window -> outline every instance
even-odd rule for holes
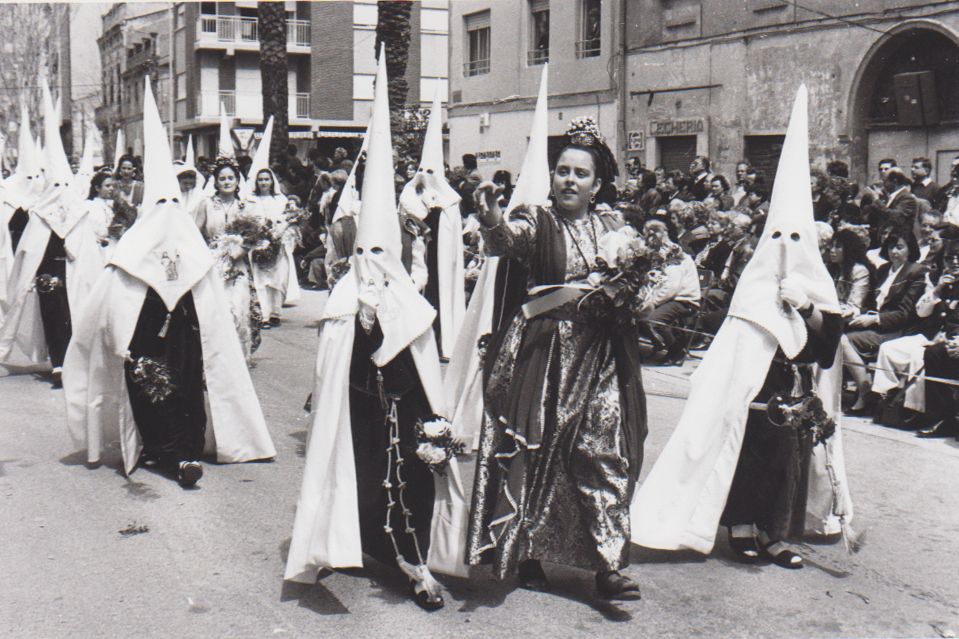
[[[216,2],[201,2],[200,11],[201,15],[217,15],[217,9]]]
[[[489,73],[490,69],[490,47],[491,43],[490,12],[489,10],[464,16],[464,22],[466,30],[467,60],[464,64],[464,76],[472,76]]]
[[[530,12],[530,33],[527,63],[531,66],[545,63],[549,61],[549,5],[548,0],[529,0]]]
[[[690,164],[696,153],[697,136],[673,136],[656,138],[660,156],[660,164],[666,171],[677,170],[687,172]]]
[[[580,38],[576,43],[576,55],[577,59],[600,56],[601,47],[601,0],[580,0],[579,27]]]
[[[754,169],[763,172],[766,188],[770,190],[774,182],[785,137],[781,135],[753,135],[744,137],[744,155]]]

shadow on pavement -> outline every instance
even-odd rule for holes
[[[318,582],[312,585],[287,581],[283,581],[280,598],[281,602],[297,601],[299,606],[321,615],[330,615],[347,614],[351,612],[328,589]]]

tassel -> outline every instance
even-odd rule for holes
[[[840,516],[840,523],[842,540],[845,548],[848,554],[853,554],[858,553],[865,543],[865,531],[861,533],[857,533],[847,522],[845,516]]]
[[[167,313],[165,321],[158,335],[161,339],[166,337],[171,321],[172,317],[171,313]]]
[[[857,533],[848,522],[836,472],[832,462],[832,458],[829,450],[828,443],[824,441],[820,444],[824,447],[826,467],[833,493],[833,512],[840,520],[841,535],[844,547],[849,555],[858,553],[865,543],[865,531]]]
[[[435,601],[442,595],[442,588],[433,576],[426,565],[422,564],[415,566],[407,562],[403,556],[398,554],[396,558],[398,565],[402,572],[408,576],[417,585],[422,587],[428,594],[431,601]]]

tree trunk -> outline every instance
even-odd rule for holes
[[[287,69],[287,34],[285,6],[283,2],[257,2],[258,16],[258,36],[260,44],[260,63],[262,90],[264,126],[271,115],[275,118],[270,151],[270,164],[282,162],[285,157],[289,139],[288,135],[289,117]]]
[[[389,79],[389,100],[391,113],[396,113],[402,110],[406,104],[408,89],[406,74],[411,33],[410,22],[412,2],[407,0],[378,0],[378,17],[376,31],[375,54],[378,60],[381,42],[386,44],[386,60]]]

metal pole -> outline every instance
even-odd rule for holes
[[[174,32],[174,27],[176,15],[176,5],[171,3],[170,8],[169,33],[169,85],[168,98],[169,120],[169,144],[173,153],[175,114],[175,103],[174,94],[176,90],[176,80],[174,68],[174,55],[175,49]]]

